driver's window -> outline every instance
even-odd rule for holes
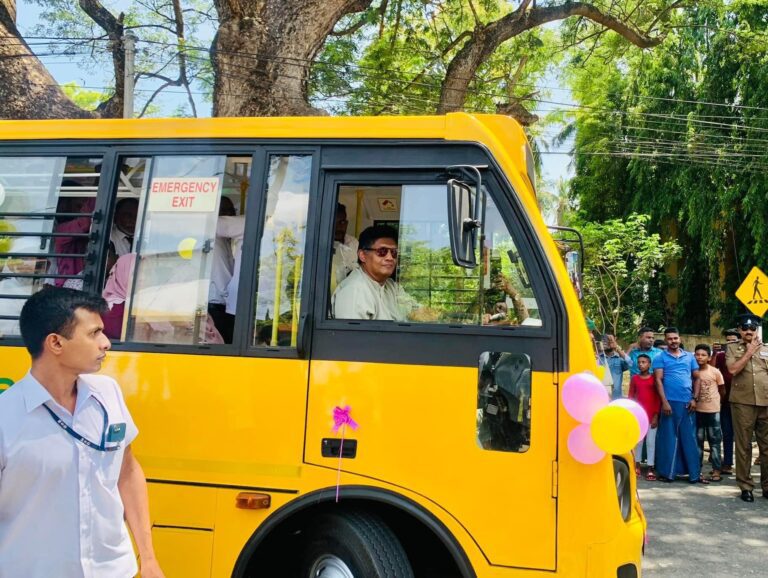
[[[476,251],[478,267],[466,268],[455,265],[451,256],[447,200],[445,184],[404,184],[392,186],[341,186],[338,190],[333,262],[329,263],[332,295],[330,316],[342,319],[495,326],[524,325],[541,326],[538,307],[522,257],[494,202],[488,194]]]

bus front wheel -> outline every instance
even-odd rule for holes
[[[325,513],[315,518],[305,544],[300,575],[305,578],[413,578],[414,575],[403,547],[391,529],[376,515],[368,512],[352,510]]]

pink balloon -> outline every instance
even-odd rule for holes
[[[635,401],[627,398],[622,398],[614,401],[609,404],[610,405],[622,407],[628,409],[636,418],[640,427],[640,439],[643,439],[647,433],[649,426],[649,422],[647,414],[641,405]]]
[[[590,465],[598,462],[607,454],[595,444],[592,438],[589,424],[580,424],[569,433],[567,444],[570,453],[579,463]]]
[[[566,410],[573,418],[582,423],[589,423],[596,412],[609,403],[609,396],[605,387],[599,379],[590,373],[579,373],[571,376],[564,382],[562,390],[562,402]]]

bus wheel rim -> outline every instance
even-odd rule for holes
[[[326,554],[318,558],[312,566],[310,574],[310,578],[355,578],[354,574],[342,559],[334,555]]]

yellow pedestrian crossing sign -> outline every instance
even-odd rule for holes
[[[753,267],[742,284],[737,290],[735,294],[738,299],[755,315],[762,317],[768,309],[768,277],[757,267]]]

